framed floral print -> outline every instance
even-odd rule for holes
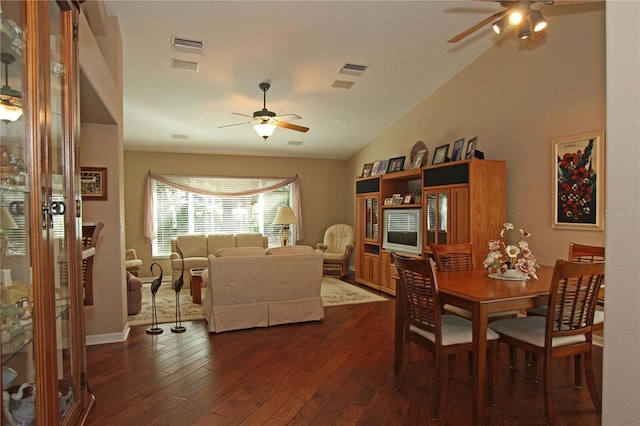
[[[561,138],[553,140],[553,188],[553,219],[552,228],[604,231],[604,131],[599,131],[579,135]]]

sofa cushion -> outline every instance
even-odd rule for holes
[[[264,237],[261,233],[239,233],[235,235],[236,241],[236,247],[261,247],[265,248]]]
[[[188,273],[190,269],[197,268],[205,268],[208,266],[208,262],[207,257],[190,257],[184,259],[184,267],[185,273]],[[171,266],[172,270],[182,270],[182,259],[173,259],[171,262]]]
[[[206,257],[207,249],[207,241],[205,235],[190,234],[188,235],[181,235],[176,237],[176,244],[179,248],[185,258],[190,257]]]
[[[303,254],[307,254],[315,252],[312,247],[303,245],[297,245],[295,246],[273,247],[268,249],[268,254],[273,255],[286,255]]]
[[[227,248],[222,248],[217,250],[215,254],[216,257],[232,257],[255,256],[265,255],[267,254],[265,249],[260,247],[229,247]]]
[[[207,240],[208,252],[205,251],[202,255],[205,253],[211,254],[215,254],[219,249],[223,248],[232,247],[236,247],[236,240],[235,235],[231,234],[211,234],[207,236]]]

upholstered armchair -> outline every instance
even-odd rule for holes
[[[125,252],[126,258],[125,262],[126,270],[135,276],[138,276],[138,272],[140,268],[141,268],[143,264],[142,260],[137,258],[137,254],[135,249],[127,249]]]
[[[325,271],[337,271],[340,278],[348,275],[350,260],[355,247],[354,246],[355,237],[353,228],[349,225],[345,224],[336,224],[329,227],[324,233],[323,243],[317,243],[317,250],[323,253],[323,266]]]

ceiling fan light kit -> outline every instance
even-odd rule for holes
[[[266,93],[270,87],[270,83],[266,82],[259,83],[259,87],[263,92],[263,110],[255,111],[252,116],[239,113],[231,113],[233,114],[251,118],[253,121],[242,123],[220,126],[218,128],[228,127],[245,124],[254,124],[253,128],[259,136],[265,139],[265,140],[272,135],[276,127],[280,127],[301,132],[307,132],[310,128],[289,123],[281,120],[286,117],[290,119],[300,119],[301,117],[296,114],[290,114],[279,116],[277,116],[275,112],[269,111],[266,107]]]
[[[513,1],[506,1],[494,0],[502,5],[505,9],[495,13],[459,34],[448,40],[448,43],[454,43],[463,39],[481,28],[485,25],[492,22],[491,27],[496,34],[501,34],[512,25],[518,27],[518,39],[528,39],[532,34],[532,29],[535,34],[545,29],[548,24],[541,11],[532,7],[535,3],[542,3],[541,7],[553,5],[555,0]]]
[[[0,89],[0,120],[5,121],[16,121],[22,114],[22,96],[20,92],[11,88],[9,84],[8,65],[14,62],[15,58],[14,56],[8,53],[2,53],[0,57],[1,62],[4,64],[5,76],[5,84]]]

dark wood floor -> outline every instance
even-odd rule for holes
[[[145,326],[133,327],[129,338],[125,343],[91,346],[87,349],[89,384],[98,401],[89,416],[89,425],[283,425],[288,424],[339,425],[425,425],[429,424],[458,425],[471,424],[471,386],[466,374],[466,358],[459,357],[453,377],[445,380],[438,423],[431,421],[429,410],[432,392],[431,373],[431,356],[413,346],[406,384],[401,391],[396,391],[393,370],[393,322],[395,300],[391,301],[326,308],[323,321],[213,334],[207,333],[205,322],[186,322],[187,331],[181,335],[170,332],[171,324],[164,324],[164,334],[156,336],[147,335]],[[488,407],[489,425],[527,425],[544,424],[542,386],[526,379],[522,370],[511,373],[508,366],[508,352],[503,344],[500,353],[497,407]],[[555,425],[600,425],[601,417],[595,413],[587,388],[573,388],[573,359],[554,360]],[[595,355],[598,386],[601,390],[602,350],[596,346]],[[520,353],[520,366],[525,361]]]

